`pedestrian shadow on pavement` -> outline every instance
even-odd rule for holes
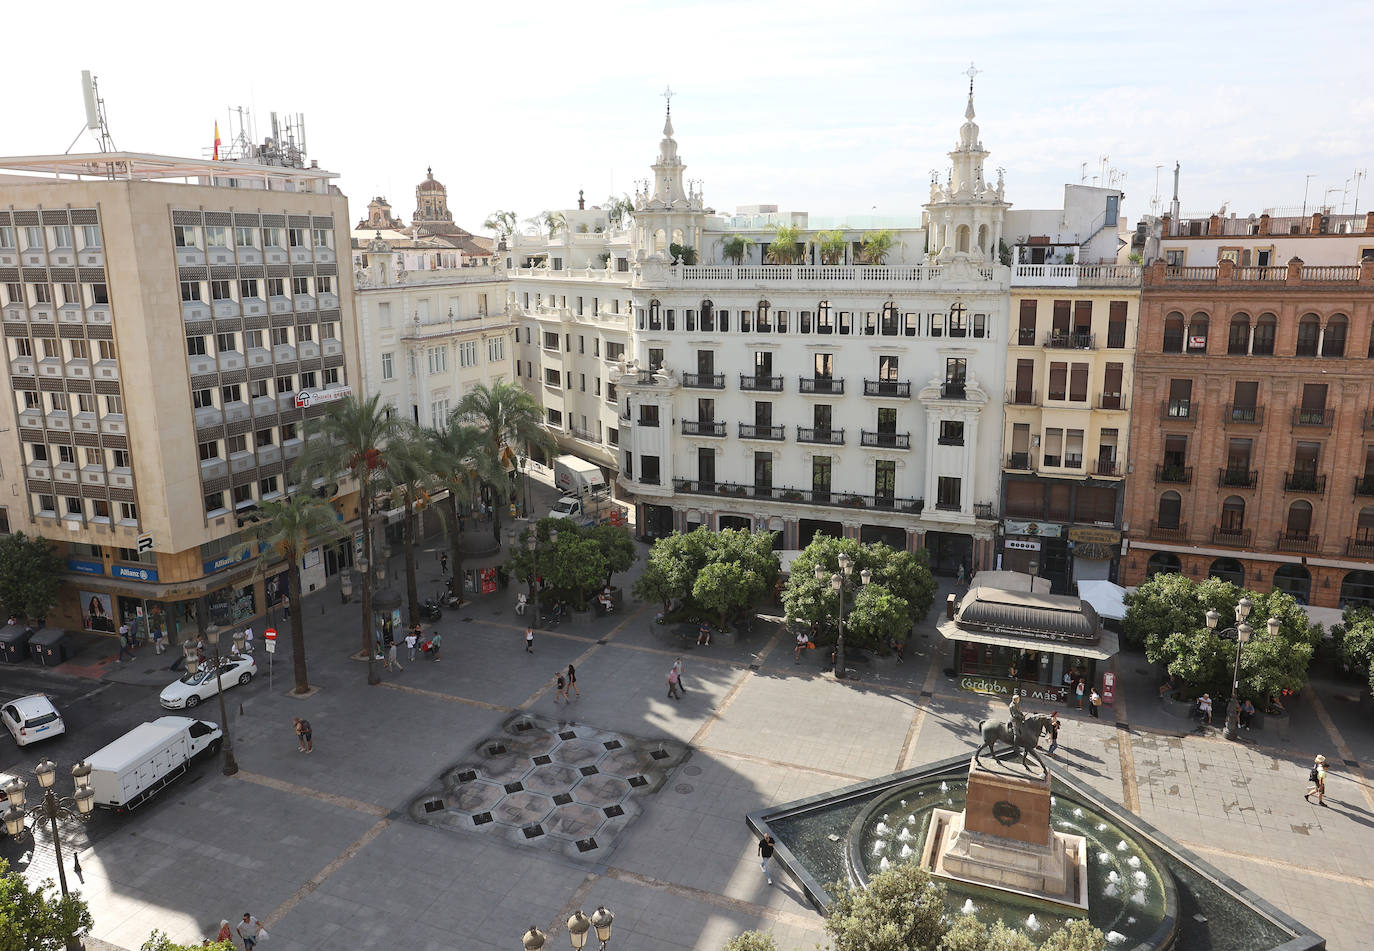
[[[1347,817],[1354,823],[1370,828],[1374,828],[1374,822],[1368,811],[1351,805],[1331,800],[1328,796],[1327,807],[1338,813]]]

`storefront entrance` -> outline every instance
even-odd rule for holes
[[[806,548],[812,541],[817,533],[836,539],[844,538],[843,526],[840,522],[811,519],[798,519],[798,548]]]
[[[936,575],[955,576],[961,563],[968,572],[972,567],[972,537],[962,534],[928,531],[925,534],[925,545],[930,555],[930,569]]]
[[[958,642],[954,654],[955,670],[960,688],[975,692],[1011,696],[1013,692],[1030,699],[1061,703],[1068,700],[1074,680],[1082,678],[1090,685],[1097,684],[1097,660],[1079,655],[1055,653],[1051,651],[969,642]]]

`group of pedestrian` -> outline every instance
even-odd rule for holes
[[[675,699],[680,699],[685,692],[685,685],[682,680],[684,668],[683,657],[678,656],[667,674],[668,698]]]
[[[1083,673],[1079,668],[1071,667],[1065,670],[1062,681],[1064,688],[1066,705],[1075,704],[1078,710],[1084,710],[1085,699],[1088,704],[1088,713],[1095,718],[1100,717],[1101,695],[1095,686],[1089,686]]]
[[[575,697],[580,699],[580,691],[577,685],[575,666],[571,662],[565,671],[560,670],[556,675],[557,694],[554,701],[568,703]]]
[[[245,951],[251,951],[257,943],[268,939],[269,935],[266,929],[258,919],[246,911],[232,931],[228,919],[222,919],[215,941],[219,943],[227,942],[232,943],[235,930],[243,944]]]

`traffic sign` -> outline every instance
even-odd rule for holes
[[[264,644],[266,652],[274,655],[276,647],[277,633],[275,629],[271,628],[267,628],[264,632]]]

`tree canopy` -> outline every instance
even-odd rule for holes
[[[84,900],[76,896],[63,897],[56,890],[52,880],[46,880],[36,887],[31,887],[22,873],[10,869],[6,861],[0,858],[0,949],[20,951],[64,951],[69,936],[79,937],[88,934],[94,922]]]
[[[583,527],[568,519],[543,518],[533,526],[538,540],[537,552],[532,553],[527,546],[529,528],[520,533],[509,550],[507,560],[517,579],[527,584],[537,574],[557,597],[571,599],[578,608],[585,607],[593,593],[608,583],[616,572],[627,570],[633,563],[635,555],[633,540],[627,526],[602,525]],[[555,531],[558,537],[556,542],[551,539]]]
[[[713,533],[702,527],[688,533],[675,532],[656,541],[649,554],[646,570],[635,583],[634,594],[641,599],[662,602],[666,611],[674,600],[679,600],[686,611],[716,617],[724,624],[731,615],[747,609],[774,588],[780,573],[778,557],[772,548],[773,533],[729,529]]]
[[[1346,607],[1341,623],[1334,625],[1331,632],[1340,662],[1353,673],[1367,677],[1372,691],[1374,688],[1374,612],[1367,607]]]
[[[140,947],[140,951],[207,951],[236,951],[236,945],[231,941],[186,945],[174,942],[164,933],[158,930],[154,930],[149,937]]]
[[[66,565],[51,543],[40,537],[29,537],[20,532],[0,537],[0,599],[7,611],[25,618],[44,618],[56,603]]]

